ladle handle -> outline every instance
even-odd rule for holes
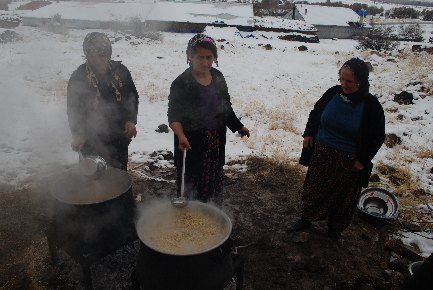
[[[183,151],[183,155],[182,172],[181,189],[181,197],[184,197],[184,192],[185,182],[184,178],[185,180],[185,171],[186,155],[186,151],[188,150],[184,149]]]

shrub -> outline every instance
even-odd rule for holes
[[[398,36],[399,34],[399,40],[408,41],[414,41],[419,42],[423,41],[423,34],[424,32],[419,24],[412,24],[410,25],[401,25],[399,28]]]
[[[433,21],[433,10],[424,10],[422,14],[423,14],[423,20],[426,21]]]
[[[412,8],[406,7],[398,7],[391,10],[390,15],[391,18],[400,18],[398,19],[407,18],[414,19],[419,18],[420,14],[420,12]]]
[[[358,40],[358,44],[357,48],[365,50],[370,49],[380,51],[389,51],[393,50],[398,46],[397,42],[393,40],[393,29],[388,26],[375,26],[365,35]]]

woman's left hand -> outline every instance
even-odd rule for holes
[[[127,138],[131,139],[132,137],[136,137],[137,133],[136,127],[134,123],[129,121],[128,120],[125,124],[125,130],[124,132]]]
[[[364,169],[364,165],[360,162],[357,160],[355,160],[352,170],[352,171],[357,172],[358,172]]]
[[[238,133],[242,136],[240,137],[247,136],[249,139],[250,135],[249,130],[245,127],[242,127],[242,128],[238,130]]]

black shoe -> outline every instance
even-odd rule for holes
[[[289,229],[290,232],[296,232],[309,229],[311,227],[312,223],[310,221],[300,218],[302,219],[297,220]]]

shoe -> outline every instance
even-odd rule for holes
[[[290,232],[296,232],[308,229],[311,227],[312,223],[310,221],[300,218],[302,219],[297,220],[289,229]]]

